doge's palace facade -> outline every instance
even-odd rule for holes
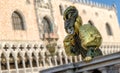
[[[36,0],[5,0],[0,2],[0,14],[1,12],[0,21],[0,69],[0,73],[39,73],[37,72],[43,69],[52,67],[64,64],[81,61],[81,56],[73,56],[75,57],[70,56],[66,56],[65,52],[63,48],[63,40],[66,35],[66,33],[64,30],[63,13],[66,7],[70,6],[71,5],[76,6],[79,11],[79,14],[82,18],[84,24],[89,23],[97,27],[100,32],[101,33],[103,38],[103,42],[100,48],[102,49],[104,55],[105,55],[120,51],[120,39],[119,34],[120,36],[120,30],[118,21],[117,17],[117,13],[115,5],[111,6],[109,6],[102,4],[97,3],[86,0]],[[54,45],[54,47],[53,52],[56,54],[51,56],[51,51],[47,49],[46,45],[47,45],[50,44]]]

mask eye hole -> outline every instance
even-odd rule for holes
[[[68,15],[66,15],[66,19],[68,19]]]

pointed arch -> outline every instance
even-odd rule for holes
[[[10,65],[10,69],[15,69],[16,68],[15,65],[15,60],[13,55],[12,54],[11,52],[9,56]]]
[[[4,53],[2,53],[1,56],[1,70],[7,70],[7,66],[6,61],[7,63],[6,57]]]
[[[107,34],[111,36],[112,34],[113,36],[113,33],[111,27],[109,23],[106,23],[106,28]]]
[[[29,68],[30,67],[30,63],[29,56],[28,57],[27,53],[25,53],[25,61],[26,59],[25,64],[26,68]]]
[[[16,30],[25,30],[25,24],[24,19],[22,15],[19,11],[14,11],[12,14],[12,19],[13,29]]]
[[[36,57],[34,53],[32,53],[32,58],[33,58],[32,62],[32,66],[35,67],[37,67]]]
[[[51,20],[46,16],[42,18],[44,19],[42,21],[43,25],[43,29],[44,33],[52,33],[53,31],[53,25]]]
[[[18,68],[24,68],[23,65],[22,60],[22,56],[20,55],[20,51],[17,56],[19,60],[17,61],[18,63]]]

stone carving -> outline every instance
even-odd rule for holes
[[[41,6],[39,7],[43,8],[49,9],[49,1],[47,0],[41,0],[39,1],[38,2],[38,6]]]
[[[86,24],[82,25],[82,20],[80,16],[78,14],[78,10],[73,6],[69,6],[64,12],[64,16],[63,16],[65,24],[64,25],[65,31],[66,31],[68,35],[65,37],[64,42],[64,46],[67,53],[67,55],[77,55],[81,54],[82,55],[82,59],[86,61],[88,61],[93,60],[91,59],[97,56],[102,55],[102,53],[100,49],[99,50],[99,46],[100,46],[102,42],[102,38],[101,35],[95,26],[88,24]]]

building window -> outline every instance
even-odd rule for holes
[[[92,25],[94,25],[94,23],[90,20],[87,22]]]
[[[86,14],[86,10],[83,10],[83,13]]]
[[[30,0],[26,0],[26,3],[29,4],[30,4]]]
[[[112,15],[109,15],[110,18],[112,18]]]
[[[44,17],[42,21],[43,25],[44,33],[48,33],[48,34],[52,32],[53,32],[52,24],[51,23],[49,19],[45,17]]]
[[[63,15],[63,6],[61,5],[59,5],[60,14]]]
[[[98,16],[98,14],[99,13],[95,12],[95,15]]]
[[[106,25],[106,30],[108,35],[113,35],[112,30],[109,24],[107,22]]]
[[[12,13],[12,22],[14,30],[24,30],[25,29],[23,19],[20,13],[19,13],[15,11]]]

